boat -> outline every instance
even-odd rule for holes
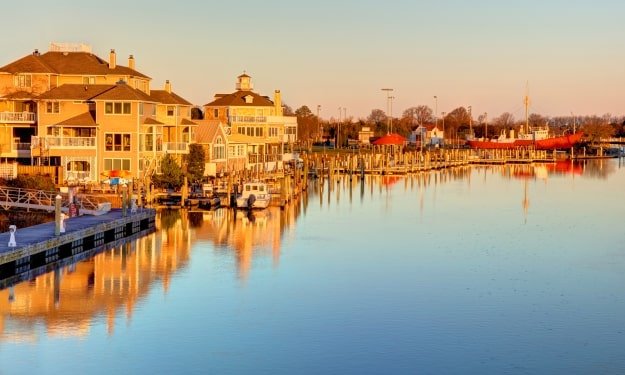
[[[526,121],[525,126],[521,133],[518,137],[514,137],[513,131],[508,138],[503,131],[497,139],[467,139],[467,143],[471,148],[478,149],[510,149],[524,147],[533,147],[539,150],[545,150],[568,149],[580,142],[583,136],[583,132],[577,132],[570,134],[559,136],[549,136],[549,131],[548,127],[530,129],[529,124],[529,96],[526,94],[524,98]]]
[[[540,138],[539,136],[527,137],[535,134],[531,131],[530,133],[521,138],[500,138],[488,140],[467,140],[467,144],[472,148],[479,149],[507,149],[523,147],[533,147],[540,150],[546,150],[567,149],[572,147],[576,144],[580,142],[583,136],[583,132],[578,132],[573,134],[551,137]],[[540,129],[541,133],[545,131],[544,129]]]
[[[263,209],[269,206],[271,200],[271,196],[267,184],[262,182],[248,182],[243,184],[242,193],[236,199],[236,204],[237,208],[248,208],[246,209],[258,208]]]

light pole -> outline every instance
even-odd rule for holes
[[[339,107],[338,110],[339,113],[337,130],[336,135],[336,141],[335,148],[340,148],[340,136],[339,138],[341,122],[342,107]]]
[[[434,113],[435,119],[435,125],[437,125],[437,116],[438,112],[437,105],[438,99],[436,95],[434,96],[433,97],[435,101],[435,109]]]
[[[393,133],[393,119],[392,115],[393,109],[393,101],[395,98],[396,97],[392,96],[388,99],[390,99],[390,132]]]
[[[323,129],[321,128],[320,121],[320,113],[321,105],[317,105],[317,121],[319,136],[319,141],[323,142]]]
[[[472,115],[471,110],[472,112],[472,107],[470,106],[468,106],[469,120],[469,122],[470,130],[469,134],[472,138],[473,131],[472,130]]]
[[[394,90],[391,88],[383,88],[380,90],[385,91],[386,91],[387,95],[387,113],[386,111],[387,117],[387,134],[390,133],[390,129],[392,124],[392,118],[388,115],[390,112],[390,108],[389,110],[391,98],[391,92]]]
[[[443,137],[442,144],[444,148],[445,140],[445,116],[446,112],[441,112],[442,118],[442,133]]]

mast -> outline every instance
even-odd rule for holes
[[[526,93],[524,97],[525,113],[525,120],[526,118],[525,127],[525,134],[529,134],[529,101],[530,103],[529,96],[529,89],[528,82],[526,82]]]

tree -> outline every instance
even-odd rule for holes
[[[286,116],[293,116],[294,114],[294,113],[291,107],[285,103],[282,103],[283,115]]]
[[[177,162],[174,157],[167,153],[161,161],[161,174],[156,174],[153,178],[153,182],[155,186],[163,188],[168,188],[177,189],[181,187],[183,183],[183,172],[180,166]]]
[[[434,121],[432,109],[424,105],[420,105],[415,107],[411,107],[407,109],[403,112],[402,119],[406,118],[410,120],[417,125],[423,125],[427,123],[431,123]]]
[[[297,116],[298,130],[298,138],[301,140],[308,140],[313,138],[319,133],[318,126],[318,119],[306,105],[305,105],[295,110],[295,115]]]
[[[200,120],[204,119],[204,115],[200,107],[192,107],[191,110],[191,119],[193,120],[198,119],[196,120]]]
[[[503,112],[499,117],[495,117],[492,122],[493,125],[502,128],[506,129],[511,128],[514,124],[514,117],[511,113],[507,112]]]
[[[530,127],[541,127],[548,123],[548,118],[541,115],[539,114],[533,113],[528,116],[528,123]]]
[[[205,154],[204,150],[202,146],[198,144],[189,144],[189,154],[185,156],[187,167],[187,177],[190,182],[196,182],[201,181],[204,175],[205,167]]]
[[[598,141],[602,138],[608,138],[614,136],[614,128],[608,123],[603,119],[597,116],[593,116],[585,119],[583,124],[582,129],[584,133],[590,140],[592,142]]]
[[[367,118],[367,124],[372,127],[375,134],[385,134],[387,131],[387,120],[388,118],[384,111],[379,109],[375,109],[371,111],[371,114]]]

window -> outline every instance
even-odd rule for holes
[[[28,74],[19,74],[15,76],[14,83],[16,87],[31,87],[32,85],[32,75]]]
[[[140,102],[138,106],[138,111],[140,116],[142,116],[144,113],[144,103]]]
[[[56,114],[60,113],[60,106],[59,102],[47,102],[46,105],[46,113],[56,113]]]
[[[278,128],[274,127],[270,127],[269,130],[269,136],[272,137],[277,137],[278,135]]]
[[[167,117],[173,117],[174,115],[175,110],[175,106],[168,106],[166,107]]]
[[[105,114],[130,114],[131,112],[131,103],[129,102],[105,102]]]
[[[156,116],[156,109],[157,111],[156,105],[153,104],[152,107],[151,117],[152,115],[153,117]]]
[[[225,159],[225,146],[222,138],[218,137],[213,147],[213,159]]]
[[[131,151],[131,139],[130,134],[107,133],[105,136],[105,151]]]
[[[218,118],[219,116],[219,111],[218,109],[214,109],[214,118]]]
[[[105,158],[104,161],[104,170],[125,170],[129,171],[130,169],[130,159],[118,158]]]
[[[92,76],[87,76],[83,77],[83,84],[88,85],[97,83],[96,82],[96,77]]]

